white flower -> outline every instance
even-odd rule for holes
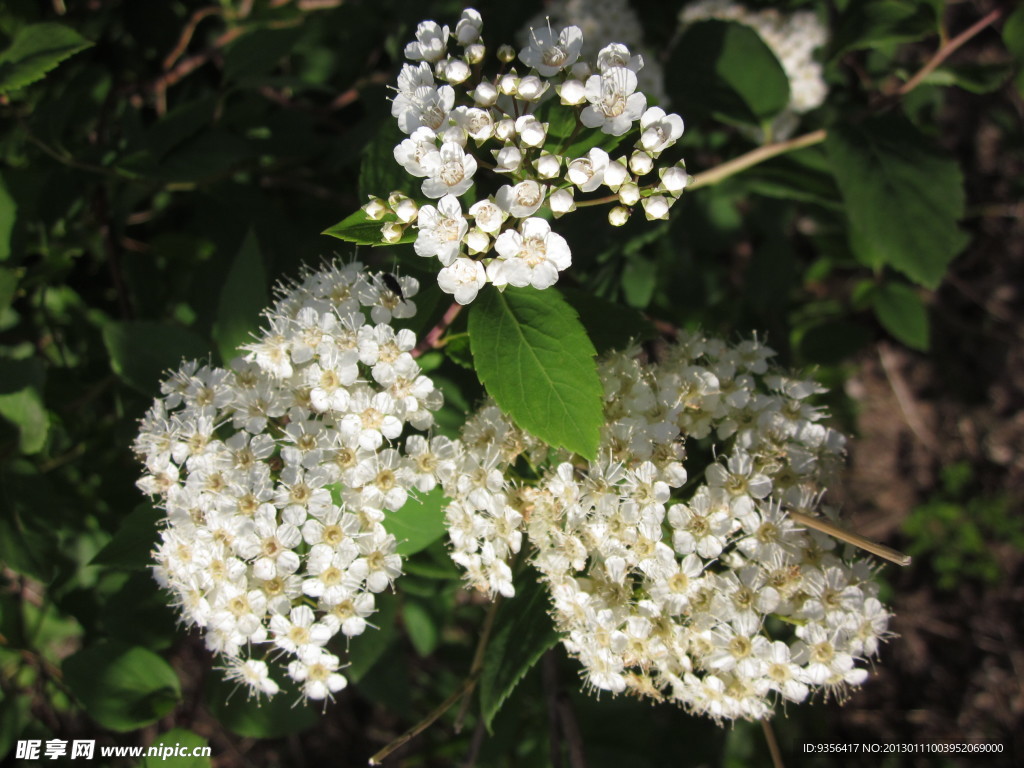
[[[533,75],[527,75],[519,80],[516,89],[518,97],[525,101],[532,102],[540,100],[549,87],[549,82]]]
[[[551,77],[575,63],[579,56],[583,41],[582,30],[576,26],[570,26],[563,29],[556,35],[548,24],[548,28],[530,29],[530,44],[519,52],[519,57],[522,62],[535,69],[544,77]]]
[[[561,104],[569,106],[574,106],[582,104],[586,101],[586,91],[584,83],[579,80],[570,79],[555,87],[560,98]]]
[[[613,43],[606,46],[599,51],[597,58],[598,69],[601,73],[605,73],[614,68],[625,68],[635,73],[639,72],[645,66],[641,55],[632,55],[628,47],[620,43]]]
[[[590,149],[586,157],[574,159],[569,163],[566,175],[569,181],[580,187],[581,191],[588,192],[596,190],[604,180],[604,175],[609,163],[609,156],[604,150],[595,147]]]
[[[459,43],[464,46],[474,43],[478,41],[482,31],[483,21],[480,13],[472,8],[464,9],[455,29],[455,35]]]
[[[530,285],[538,289],[548,288],[558,280],[558,272],[571,265],[571,252],[564,238],[551,231],[547,221],[537,218],[527,218],[520,226],[519,231],[507,230],[496,239],[494,247],[500,258],[495,259],[487,269],[488,278],[497,286],[508,284],[520,287]]]
[[[412,176],[424,177],[429,176],[430,172],[424,164],[424,160],[429,156],[437,153],[437,137],[433,130],[424,126],[416,129],[408,139],[404,139],[394,150],[395,161],[404,168]]]
[[[460,251],[462,240],[468,231],[468,223],[463,215],[460,202],[454,194],[446,194],[439,201],[437,207],[425,204],[419,211],[417,222],[418,232],[414,247],[416,254],[425,257],[437,257],[445,267],[452,263]]]
[[[560,174],[562,157],[559,155],[544,153],[534,162],[534,166],[537,171],[538,176],[544,179],[550,179],[555,178]]]
[[[573,189],[558,189],[549,196],[549,205],[552,211],[553,215],[557,218],[564,214],[572,211],[576,208],[573,195]]]
[[[436,132],[444,129],[455,100],[455,90],[449,85],[434,87],[432,74],[428,65],[424,63],[417,67],[405,64],[398,80],[398,92],[392,102],[392,115],[397,118],[400,129],[407,134],[412,134],[417,128],[425,126]]]
[[[644,112],[640,119],[641,135],[638,144],[646,151],[656,156],[667,148],[675,143],[683,133],[684,127],[682,118],[676,114],[666,114],[664,110],[659,107],[651,107]]]
[[[476,88],[470,94],[473,98],[475,104],[484,108],[493,106],[496,102],[498,97],[498,92],[495,86],[488,81],[485,80],[480,82]]]
[[[485,269],[480,262],[461,256],[448,266],[444,267],[438,274],[438,285],[445,293],[452,294],[457,302],[462,305],[470,304],[476,297],[479,291],[487,282]]]
[[[678,194],[688,185],[689,178],[685,168],[677,165],[667,168],[660,169],[661,183],[662,187],[668,192],[672,194]]]
[[[437,62],[446,56],[446,49],[449,32],[448,26],[440,26],[434,21],[423,21],[418,24],[416,32],[416,41],[405,45],[405,56],[412,60],[421,60],[427,62]]]
[[[428,197],[437,199],[450,193],[457,196],[464,194],[473,185],[473,176],[477,169],[477,162],[473,156],[467,154],[459,144],[452,142],[446,142],[441,147],[437,155],[430,155],[424,160],[431,175],[422,182],[422,193]]]
[[[546,198],[546,188],[533,180],[529,180],[518,183],[514,186],[507,185],[500,188],[495,198],[496,205],[516,218],[525,218],[530,216],[538,210]]]
[[[289,675],[293,680],[302,684],[303,695],[313,700],[323,700],[346,687],[347,681],[337,670],[340,666],[340,661],[337,656],[318,649],[308,650],[296,660],[289,663],[287,670]]]
[[[470,216],[474,217],[476,227],[486,233],[493,234],[497,234],[508,215],[490,199],[486,199],[477,202],[472,205],[468,212]]]
[[[493,151],[496,161],[495,172],[500,173],[511,173],[516,171],[520,168],[522,161],[522,152],[518,147],[511,145],[507,145],[498,150]]]
[[[471,74],[471,69],[465,62],[460,59],[449,59],[449,60],[438,63],[439,76],[446,81],[453,84],[460,84],[469,78]]]
[[[479,142],[485,141],[494,135],[494,121],[489,110],[474,107],[470,108],[459,106],[453,112],[453,116],[459,126],[463,128],[468,136]]]
[[[587,128],[599,128],[605,133],[616,136],[624,134],[632,127],[632,123],[641,117],[647,103],[644,94],[635,92],[637,87],[637,76],[632,70],[619,66],[606,69],[600,74],[591,76],[586,82],[585,95],[590,104],[581,111],[580,120]]]

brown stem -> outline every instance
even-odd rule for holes
[[[762,727],[772,760],[773,768],[785,768],[781,753],[776,736],[769,720],[766,718],[761,720]]]
[[[461,732],[462,724],[467,712],[477,680],[482,669],[487,647],[494,625],[499,606],[502,601],[500,593],[493,599],[487,613],[480,637],[477,644],[470,670],[469,679],[470,683],[466,688],[465,695],[456,718],[454,729],[456,733]]]
[[[207,6],[194,12],[186,24],[176,44],[164,59],[163,68],[165,72],[172,68],[185,52],[194,35],[199,23],[204,19],[213,15],[220,15],[223,11],[215,6]]]
[[[979,33],[1001,17],[1004,9],[996,8],[966,30],[940,47],[926,64],[909,80],[900,87],[897,92],[900,96],[904,96],[915,88],[932,72],[938,67],[954,52]]]
[[[417,357],[432,349],[438,348],[440,339],[458,315],[462,309],[463,306],[454,301],[446,311],[441,319],[425,336],[417,346],[411,353],[413,357]]]

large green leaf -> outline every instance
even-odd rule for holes
[[[345,676],[353,683],[357,683],[369,672],[385,653],[395,636],[396,616],[398,608],[398,597],[395,593],[384,592],[374,596],[377,611],[368,619],[372,626],[363,633],[349,640],[348,660],[349,664],[344,671]]]
[[[830,130],[826,144],[832,167],[846,206],[850,245],[858,260],[875,269],[889,265],[919,283],[933,289],[940,283],[949,263],[965,245],[967,239],[956,223],[964,212],[963,180],[958,166],[900,115],[892,114],[871,119],[859,125],[840,125]]]
[[[396,553],[406,556],[419,552],[441,537],[445,531],[445,509],[447,500],[439,486],[430,492],[418,497],[411,497],[399,510],[388,513],[383,522],[385,529],[396,537],[397,542]]]
[[[10,257],[11,249],[11,240],[17,216],[17,204],[8,191],[2,177],[0,177],[0,261],[5,261]],[[0,311],[5,306],[0,303]]]
[[[182,359],[196,359],[208,357],[210,353],[207,343],[195,333],[183,327],[148,321],[128,321],[107,324],[103,330],[103,339],[109,355],[112,369],[121,379],[146,394],[155,396],[157,385],[167,370],[178,366]]]
[[[539,290],[528,287],[485,291],[472,305],[468,323],[473,355],[480,380],[499,406],[518,426],[549,444],[566,448],[588,459],[595,459],[603,421],[602,390],[594,359],[596,352],[575,311],[555,289]]]
[[[874,311],[884,328],[901,342],[915,349],[927,351],[929,344],[929,321],[926,308],[919,294],[912,287],[896,282],[887,282],[879,287],[874,295],[873,302]]]
[[[264,698],[260,700],[246,697],[246,691],[240,689],[239,684],[226,681],[220,673],[213,675],[206,693],[206,704],[219,723],[233,733],[252,739],[275,739],[313,727],[318,720],[316,711],[301,702],[297,703],[295,694],[283,691],[271,699]],[[285,678],[276,669],[273,676],[280,680]]]
[[[487,648],[479,684],[481,713],[487,728],[491,731],[493,721],[502,706],[525,675],[559,639],[551,619],[547,614],[547,587],[538,581],[536,572],[528,570],[522,584],[517,584],[517,594],[513,599],[505,601],[500,608],[493,633]]]
[[[20,360],[0,360],[0,416],[16,426],[19,433],[19,449],[22,453],[31,454],[39,452],[44,447],[49,428],[49,415],[43,402],[41,392],[45,376],[42,362],[36,359]]]
[[[152,744],[150,748],[159,750],[158,754],[144,757],[138,768],[209,768],[211,764],[210,757],[200,756],[192,756],[195,750],[208,747],[208,741],[192,731],[181,728],[175,728],[159,736]]]
[[[937,20],[934,6],[915,0],[872,0],[868,2],[851,2],[841,17],[831,48],[833,56],[852,50],[874,48],[888,44],[914,41],[937,31]]]
[[[1024,7],[1018,7],[1007,19],[1003,26],[1002,33],[1004,42],[1007,48],[1016,59],[1017,71],[1015,82],[1019,92],[1024,96]]]
[[[211,334],[219,349],[222,362],[226,365],[239,354],[239,346],[251,341],[254,333],[259,328],[260,312],[269,305],[270,301],[266,283],[266,273],[255,233],[250,229],[234,259],[223,286]]]
[[[383,240],[381,231],[384,223],[397,221],[397,217],[393,214],[389,214],[378,220],[370,219],[364,210],[360,209],[343,220],[321,233],[359,245],[377,246],[390,245]],[[397,243],[410,243],[415,241],[417,233],[416,228],[410,226]]]
[[[782,111],[789,101],[789,81],[777,58],[752,29],[741,24],[713,20],[692,25],[683,34],[674,49],[666,72],[667,88],[673,100],[685,114],[710,115],[757,125]]]
[[[71,690],[84,706],[89,716],[104,728],[120,732],[129,731],[153,723],[171,711],[182,695],[177,674],[164,659],[143,647],[102,642],[80,650],[63,662],[64,678]]]
[[[386,197],[393,191],[402,192],[412,197],[419,197],[421,184],[420,180],[410,175],[395,159],[394,150],[397,144],[407,137],[398,127],[396,122],[390,118],[384,120],[373,138],[364,150],[359,174],[358,185],[360,198],[365,199],[370,196]]]
[[[56,23],[48,22],[28,25],[17,32],[10,46],[0,54],[0,94],[26,86],[42,78],[51,70],[63,61],[78,52],[93,45],[72,28]]]
[[[126,570],[138,570],[147,568],[151,561],[151,552],[158,538],[158,524],[165,516],[163,512],[154,508],[147,502],[136,507],[122,522],[114,537],[93,557],[91,564]]]

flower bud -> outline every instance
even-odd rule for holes
[[[573,211],[576,208],[573,195],[573,190],[571,188],[557,190],[549,196],[548,202],[554,216],[558,218],[566,213]]]
[[[671,194],[679,195],[686,186],[689,178],[684,168],[677,166],[661,169],[660,174],[662,187]]]
[[[404,233],[404,226],[399,222],[386,222],[381,229],[381,233],[383,241],[390,244],[395,244],[401,239]]]
[[[624,225],[628,222],[630,211],[626,207],[620,206],[616,206],[609,211],[608,216],[609,223],[613,226],[620,227]]]
[[[562,156],[545,153],[534,162],[537,173],[540,178],[548,179],[557,177],[560,173]]]
[[[603,182],[606,185],[613,191],[619,190],[617,189],[630,178],[625,164],[624,157],[610,163],[605,171]]]
[[[447,62],[444,71],[444,79],[453,84],[459,84],[465,81],[470,76],[471,72],[469,65],[459,59],[452,59]]]
[[[503,75],[498,82],[498,89],[501,94],[512,96],[516,95],[518,88],[519,78],[514,71],[513,72]]]
[[[580,81],[585,81],[592,73],[592,69],[587,62],[580,60],[573,65],[570,70],[571,77]]]
[[[497,58],[503,63],[510,63],[516,59],[516,51],[512,46],[505,44],[499,47],[497,51]]]
[[[669,209],[672,201],[661,195],[655,195],[643,199],[642,204],[646,216],[648,220],[664,219],[668,218]]]
[[[518,84],[518,96],[522,99],[528,101],[536,101],[545,93],[549,86],[547,82],[534,75],[528,75],[520,80]]]
[[[471,65],[479,64],[484,58],[486,53],[486,49],[484,45],[478,43],[474,43],[465,48],[465,60]]]
[[[573,106],[583,104],[586,100],[584,83],[579,80],[570,79],[555,87],[556,91],[559,95],[562,104]]]
[[[418,206],[416,202],[410,198],[406,197],[391,206],[402,223],[409,224],[416,220],[418,213]]]
[[[524,115],[515,120],[515,128],[521,139],[523,144],[529,147],[539,147],[544,144],[546,137],[546,130],[544,125],[539,122],[535,116],[531,115]]]
[[[653,170],[653,161],[650,155],[645,152],[637,151],[631,157],[629,163],[630,170],[635,174],[639,176],[645,175],[649,173]]]
[[[506,146],[499,150],[492,151],[495,157],[497,165],[495,169],[496,172],[515,172],[520,168],[522,161],[522,154],[518,147],[512,146]]]
[[[389,209],[386,203],[378,197],[370,196],[369,202],[361,207],[370,220],[378,220],[388,213]]]
[[[477,228],[473,228],[468,233],[465,240],[469,254],[477,254],[486,252],[490,246],[490,238],[486,233]]]
[[[497,100],[498,96],[498,92],[495,85],[485,80],[479,83],[472,93],[474,101],[478,106],[485,107],[493,106]]]
[[[460,44],[465,45],[474,44],[479,40],[483,24],[482,18],[479,12],[473,9],[465,9],[456,25],[455,34],[457,40]]]
[[[515,122],[511,119],[505,119],[498,122],[495,126],[495,134],[497,138],[504,142],[510,141],[515,135]]]
[[[638,186],[635,182],[631,181],[622,185],[619,190],[619,201],[628,206],[634,205],[640,200],[641,194]]]

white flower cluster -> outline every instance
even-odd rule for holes
[[[778,700],[802,702],[814,688],[838,694],[867,678],[862,662],[875,655],[886,634],[889,615],[878,599],[873,570],[865,561],[842,558],[832,538],[796,523],[789,513],[834,515],[820,503],[829,469],[843,455],[844,437],[820,423],[823,413],[808,400],[820,386],[768,369],[772,351],[756,340],[733,345],[686,332],[655,364],[638,361],[637,350],[612,355],[601,363],[606,418],[598,460],[592,462],[544,448],[510,424],[495,407],[486,407],[468,423],[463,436],[465,451],[444,490],[454,499],[446,514],[455,560],[466,568],[468,581],[481,591],[513,595],[510,555],[519,551],[525,538],[532,546],[531,559],[550,589],[553,616],[568,651],[580,660],[593,688],[670,700],[716,720],[764,718]],[[541,479],[531,483],[509,480],[512,464],[524,460]],[[688,483],[687,452],[704,457],[705,463]]]
[[[413,489],[428,491],[439,482],[437,468],[422,459],[444,439],[413,434],[398,448],[404,428],[429,429],[443,397],[410,354],[417,342],[412,331],[392,328],[391,319],[413,316],[417,281],[366,273],[358,262],[305,273],[299,283],[283,288],[274,307],[266,313],[269,325],[228,370],[188,361],[163,383],[159,397],[144,419],[133,448],[147,468],[138,487],[158,499],[167,519],[155,554],[157,582],[172,592],[185,624],[202,629],[208,648],[227,657],[228,676],[245,684],[256,694],[273,695],[280,689],[265,658],[286,657],[280,666],[308,699],[325,699],[346,685],[339,658],[327,648],[332,637],[361,635],[375,609],[374,595],[388,588],[402,570],[395,539],[382,524],[388,511],[402,508]]]
[[[667,101],[664,90],[664,73],[653,52],[643,44],[644,33],[639,19],[627,0],[556,0],[545,5],[544,11],[530,20],[518,34],[521,45],[529,44],[531,29],[545,27],[549,21],[553,27],[579,26],[583,35],[582,56],[586,58],[597,56],[600,41],[616,40],[642,56],[645,62],[643,69],[638,73],[638,88],[663,107]]]
[[[578,25],[557,29],[549,24],[531,29],[529,42],[518,52],[505,45],[498,52],[503,72],[488,78],[479,71],[486,52],[480,40],[482,21],[478,12],[467,8],[453,31],[432,21],[422,22],[404,53],[417,64],[403,65],[391,110],[406,138],[393,150],[396,161],[421,182],[422,195],[434,202],[425,205],[395,192],[386,199],[374,198],[363,208],[371,220],[390,219],[381,227],[384,240],[397,243],[408,227],[416,228],[415,253],[440,261],[439,286],[461,304],[471,303],[485,283],[545,289],[553,285],[572,260],[567,242],[540,213],[545,209],[557,218],[577,208],[576,193],[593,193],[604,187],[612,194],[599,201],[615,204],[608,217],[615,226],[625,224],[634,208],[640,205],[648,219],[664,219],[689,180],[683,163],[658,163],[661,156],[683,133],[683,119],[652,106],[637,85],[645,61],[620,42],[607,45],[591,60],[582,58],[583,34]],[[466,207],[460,198],[476,192],[483,168],[488,171],[494,192]],[[618,158],[612,154],[631,131],[637,137]],[[462,48],[459,56],[448,52],[449,42]],[[522,67],[507,67],[518,59]]]
[[[824,79],[822,65],[814,59],[814,51],[828,42],[829,36],[828,30],[813,11],[802,11],[786,14],[771,8],[753,11],[732,0],[700,0],[686,6],[680,14],[680,21],[685,25],[709,19],[734,21],[752,28],[775,55],[789,79],[790,99],[787,110],[791,115],[781,117],[781,124],[795,123],[796,116],[814,109],[823,103],[829,91]]]

